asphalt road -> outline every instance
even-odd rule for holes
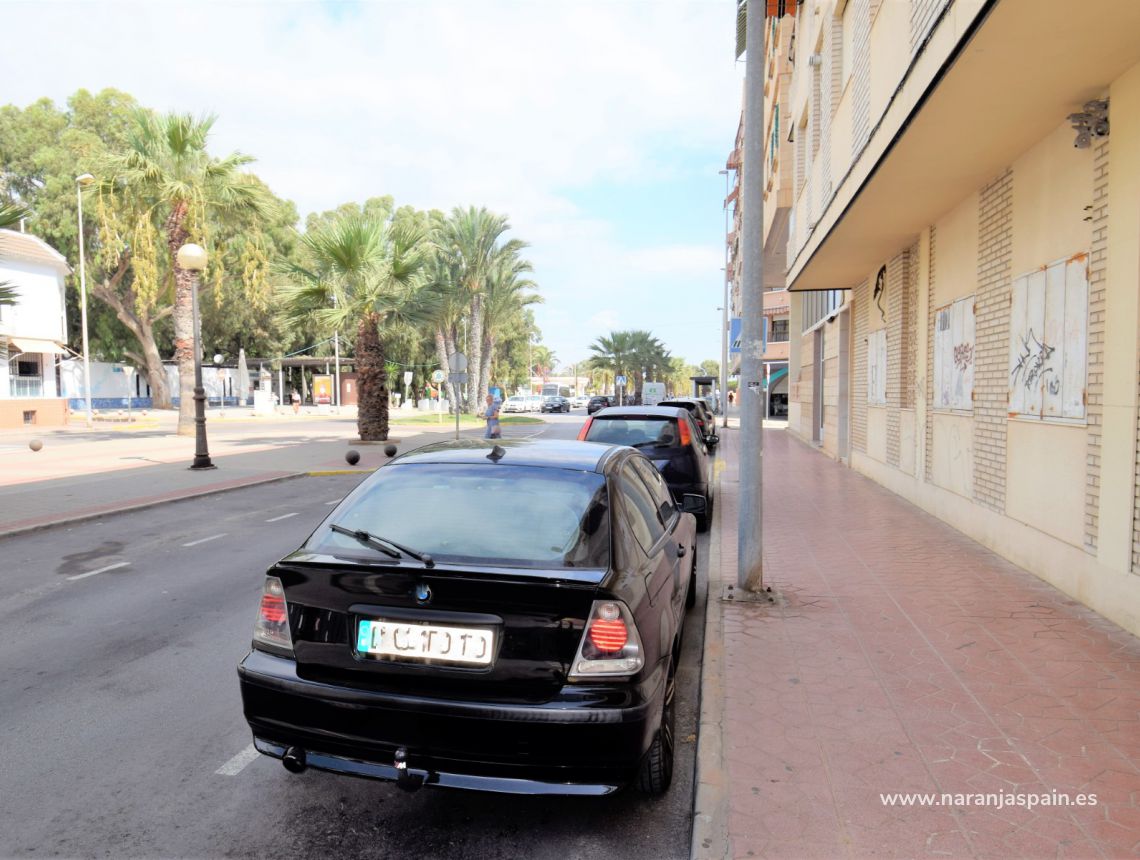
[[[265,567],[297,545],[359,479],[355,476],[308,477],[0,539],[0,856],[332,856],[514,858],[688,857],[708,540],[702,535],[699,606],[689,613],[678,687],[678,758],[673,786],[666,797],[651,801],[630,790],[604,799],[534,799],[426,789],[410,796],[391,785],[312,772],[293,776],[274,760],[250,754],[250,734],[242,716],[235,666],[246,651]],[[542,435],[572,439],[583,417],[557,415]]]

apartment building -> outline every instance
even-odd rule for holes
[[[794,154],[785,130],[790,104],[795,34],[795,17],[789,13],[796,8],[796,0],[773,0],[765,25],[765,67],[764,120],[765,138],[763,173],[764,192],[763,251],[763,369],[762,378],[769,417],[785,417],[788,411],[788,367],[790,332],[790,303],[785,289],[789,220],[792,209]],[[741,184],[747,169],[743,164],[743,110],[732,152],[725,164],[734,182],[725,204],[732,208],[731,229],[727,236],[728,260],[726,271],[730,286],[730,309],[733,319],[740,319],[743,305],[741,289],[743,264],[740,241],[743,223]],[[740,367],[740,350],[733,350],[730,371],[738,375]],[[738,45],[738,57],[744,48],[741,41]]]
[[[1089,5],[1047,0],[807,0],[783,18],[794,28],[786,137],[793,150],[793,198],[788,216],[785,279],[790,301],[789,430],[1129,629],[1140,635],[1140,35],[1140,2],[1105,0]]]

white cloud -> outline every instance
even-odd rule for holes
[[[239,149],[258,157],[255,169],[277,193],[295,200],[302,214],[379,194],[392,194],[400,204],[442,208],[476,203],[509,214],[516,234],[528,240],[547,302],[537,312],[541,324],[566,311],[580,322],[545,332],[547,342],[567,359],[586,350],[602,306],[621,324],[646,313],[645,296],[676,283],[677,309],[657,302],[653,314],[663,338],[693,315],[691,282],[703,275],[716,287],[722,217],[719,206],[708,206],[709,232],[689,245],[660,248],[630,247],[631,228],[603,205],[585,212],[572,202],[576,191],[608,186],[617,201],[631,183],[669,185],[696,160],[702,168],[722,161],[737,127],[741,71],[733,64],[734,8],[723,0],[530,2],[411,0],[353,5],[300,2],[195,3],[5,3],[4,23],[12,32],[51,33],[52,63],[43,63],[38,39],[9,40],[0,58],[5,100],[22,105],[46,95],[61,103],[76,89],[115,86],[158,109],[218,113],[212,146],[218,153]],[[709,170],[710,201],[719,197],[719,177]],[[687,354],[675,338],[673,352]]]

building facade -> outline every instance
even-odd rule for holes
[[[1081,15],[1071,4],[1025,0],[809,0],[795,9],[788,137],[794,149],[794,198],[788,220],[786,282],[790,297],[789,431],[953,525],[1130,630],[1140,634],[1140,38],[1140,2],[1105,0]]]
[[[58,360],[66,353],[66,322],[65,277],[70,271],[65,259],[45,242],[30,234],[5,229],[0,231],[0,283],[8,283],[16,292],[15,304],[0,307],[0,427],[18,427],[28,425],[65,425],[69,419],[66,400],[61,395]]]

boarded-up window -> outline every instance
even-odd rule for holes
[[[1013,282],[1010,328],[1009,414],[1021,417],[1080,419],[1085,417],[1087,350],[1088,282],[1087,256],[1082,254],[1070,259],[1054,262],[1044,268],[1017,278]]]
[[[934,321],[934,408],[972,411],[973,399],[975,337],[975,305],[973,295],[936,310]]]
[[[881,329],[870,334],[867,339],[868,346],[867,367],[867,398],[869,404],[886,405],[886,394],[887,343],[885,329]]]

